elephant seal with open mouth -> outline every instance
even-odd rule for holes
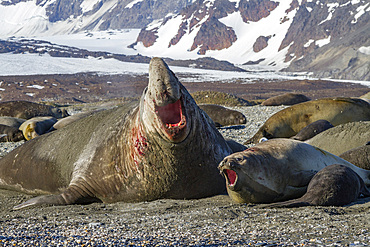
[[[129,202],[148,201],[163,198],[186,199],[206,197],[226,192],[223,177],[218,173],[217,164],[226,156],[233,152],[206,114],[200,110],[193,99],[164,61],[159,58],[152,58],[149,67],[149,83],[143,94],[139,103],[131,103],[109,110],[102,111],[72,123],[61,129],[31,140],[11,152],[0,160],[0,187],[29,193],[48,194],[33,198],[13,208],[18,209],[34,205],[45,204],[61,205],[99,201],[110,203],[121,201]]]
[[[349,167],[357,173],[364,181],[368,186],[370,183],[370,171],[359,168],[352,164],[332,154],[303,142],[295,140],[294,139],[272,139],[258,144],[244,151],[235,153],[228,156],[220,163],[219,168],[221,172],[226,178],[226,185],[229,196],[237,203],[269,203],[287,200],[300,197],[304,194],[310,181],[316,173],[327,166],[334,164],[340,164]]]

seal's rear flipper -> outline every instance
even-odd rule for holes
[[[13,210],[17,210],[34,206],[46,204],[49,205],[59,205],[82,204],[87,204],[95,202],[100,202],[102,201],[97,198],[93,197],[82,191],[69,187],[68,189],[61,194],[57,195],[46,195],[40,196],[33,198],[25,202],[13,207]]]
[[[302,200],[300,197],[299,199],[295,199],[287,201],[280,202],[268,204],[257,206],[260,208],[291,208],[298,207],[311,206],[311,204],[307,202],[303,201]]]

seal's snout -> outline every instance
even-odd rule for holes
[[[168,104],[172,104],[176,102],[181,97],[179,81],[173,72],[169,69],[167,65],[162,59],[158,58],[153,58],[150,63],[149,68],[149,82],[148,89],[151,96],[156,105],[160,106],[164,106]]]
[[[218,168],[220,169],[221,175],[222,173],[225,177],[227,185],[229,188],[233,188],[235,185],[237,181],[237,174],[235,170],[237,166],[237,164],[232,160],[234,159],[224,159],[220,164]]]

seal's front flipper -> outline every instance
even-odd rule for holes
[[[66,191],[61,194],[57,195],[49,195],[39,196],[31,199],[25,202],[13,207],[13,210],[17,210],[30,207],[32,206],[43,205],[58,205],[81,204],[86,204],[96,202],[100,202],[102,201],[97,198],[93,197],[82,191],[74,189],[70,187]]]

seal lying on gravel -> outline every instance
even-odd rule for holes
[[[300,198],[282,202],[275,203],[264,206],[264,208],[287,207],[318,206],[344,206],[356,200],[362,195],[366,197],[370,196],[370,192],[366,187],[361,177],[350,168],[343,165],[335,164],[326,167],[319,171],[312,179],[308,185],[306,193]]]
[[[8,117],[4,116],[6,117],[0,117],[0,124],[8,126],[14,127],[18,129],[23,122],[27,120],[19,118],[12,117]]]
[[[325,120],[318,120],[308,125],[299,131],[296,135],[291,137],[291,138],[296,140],[305,141],[326,130],[330,128],[334,127],[329,121]]]
[[[142,96],[138,106],[136,102],[97,113],[70,124],[63,128],[31,140],[11,152],[0,160],[0,187],[31,193],[53,193],[55,194],[36,197],[14,208],[18,209],[40,204],[51,204],[60,205],[98,201],[108,203],[120,201],[131,202],[154,200],[160,198],[186,199],[207,197],[225,192],[224,182],[217,169],[217,164],[226,156],[233,152],[206,114],[201,111],[191,96],[162,59],[152,58],[149,67],[149,83]]]
[[[232,125],[239,125],[244,124],[246,123],[246,119],[244,115],[241,112],[234,110],[229,109],[219,105],[211,104],[200,104],[199,107],[213,120],[217,127],[227,126]]]
[[[370,121],[361,121],[357,122],[352,122],[344,124],[339,125],[329,129],[321,133],[306,141],[309,144],[318,147],[336,155],[339,155],[347,151],[352,149],[366,144],[370,139]]]
[[[316,173],[325,167],[332,164],[341,164],[349,167],[359,174],[366,184],[370,185],[370,171],[359,168],[341,158],[302,142],[290,139],[273,139],[258,144],[242,152],[235,153],[228,156],[220,163],[219,168],[221,172],[226,178],[226,185],[229,195],[235,202],[242,203],[268,203],[286,200],[302,196],[306,191],[308,183]]]
[[[267,120],[264,124],[251,139],[247,140],[244,144],[257,143],[261,138],[266,137],[267,139],[278,138],[288,138],[293,136],[299,132],[303,128],[309,124],[318,120],[323,119],[329,121],[334,126],[345,123],[359,121],[365,121],[370,120],[370,104],[364,100],[351,98],[325,98],[301,103],[284,109],[276,113]]]
[[[25,121],[19,128],[23,133],[23,137],[24,136],[26,140],[29,140],[39,136],[46,133],[58,120],[56,118],[47,116],[45,117],[35,117]]]
[[[1,124],[0,125],[0,142],[17,142],[25,139],[22,132],[18,128]]]
[[[263,102],[262,101],[262,105],[267,106],[271,106],[288,105],[292,105],[308,101],[310,100],[309,98],[302,94],[292,93],[286,93],[281,95],[280,95],[269,98]]]
[[[25,119],[29,119],[38,116],[52,116],[56,118],[60,118],[68,116],[68,113],[64,110],[52,106],[26,101],[9,101],[0,103],[0,116],[7,116]]]

